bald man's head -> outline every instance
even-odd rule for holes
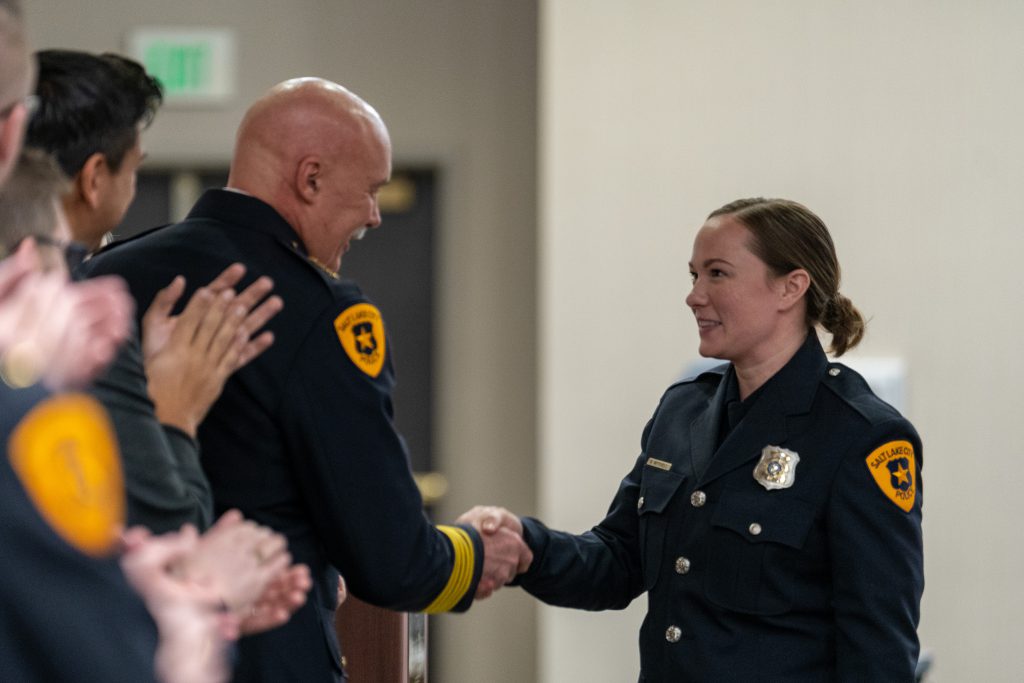
[[[310,255],[330,269],[337,270],[351,240],[360,237],[363,231],[380,223],[376,192],[391,176],[391,149],[387,129],[377,112],[362,99],[338,84],[320,78],[300,78],[287,81],[274,87],[248,110],[238,131],[228,186],[250,193],[273,206],[296,230]]]

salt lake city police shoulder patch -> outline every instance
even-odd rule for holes
[[[123,477],[115,438],[106,413],[94,399],[80,394],[68,394],[51,398],[39,404],[23,418],[10,438],[9,447],[10,462],[25,490],[42,517],[64,540],[84,553],[94,556],[104,556],[115,551],[117,538],[124,524],[125,506]]]
[[[346,308],[334,321],[334,326],[342,347],[348,357],[361,371],[371,377],[376,378],[383,368],[385,356],[385,335],[382,317],[376,307],[367,303],[359,303]]]
[[[910,442],[903,440],[895,440],[882,445],[865,458],[865,462],[877,485],[886,496],[901,509],[908,512],[912,509],[915,501],[917,485],[914,448]]]

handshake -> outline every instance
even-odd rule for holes
[[[487,598],[502,586],[508,584],[519,574],[528,570],[533,560],[533,553],[523,540],[523,527],[519,518],[504,508],[492,506],[476,506],[459,517],[455,522],[472,525],[480,534],[484,549],[484,561],[482,574],[475,596],[478,600]]]

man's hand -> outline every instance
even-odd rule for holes
[[[179,428],[193,436],[199,424],[221,392],[228,377],[267,349],[273,342],[273,334],[268,331],[252,336],[283,308],[283,301],[277,295],[266,298],[273,286],[269,278],[261,277],[237,296],[232,288],[245,273],[244,265],[232,264],[208,285],[197,290],[179,316],[171,316],[170,312],[184,291],[185,280],[179,276],[157,294],[143,319],[142,342],[149,390],[159,421]]]
[[[484,565],[483,572],[476,594],[476,599],[485,599],[502,586],[510,582],[517,574],[527,571],[533,559],[533,553],[522,539],[523,527],[519,518],[504,508],[492,506],[477,506],[457,518],[456,523],[471,524],[480,533],[484,546]]]

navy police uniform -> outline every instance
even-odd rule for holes
[[[527,541],[535,553],[534,564],[519,581],[532,594],[551,604],[594,610],[623,608],[642,592],[648,592],[648,611],[640,632],[641,681],[912,681],[919,647],[916,633],[923,582],[921,515],[921,441],[911,424],[876,396],[857,373],[841,364],[828,362],[814,333],[787,365],[742,404],[729,406],[729,393],[738,393],[731,365],[669,387],[642,436],[642,454],[620,486],[606,518],[589,532],[576,536],[550,530],[537,520],[524,518]]]
[[[353,593],[369,603],[405,611],[462,611],[470,607],[482,569],[483,551],[479,536],[468,526],[434,526],[427,521],[411,472],[404,443],[392,422],[391,392],[394,378],[381,315],[353,283],[339,279],[309,258],[295,231],[271,206],[249,195],[229,190],[211,190],[202,196],[185,221],[110,247],[89,262],[89,275],[116,273],[126,278],[140,311],[145,311],[157,291],[181,273],[192,287],[209,281],[234,261],[246,264],[248,282],[260,275],[270,276],[285,306],[269,325],[276,338],[271,349],[233,375],[199,431],[203,466],[211,483],[217,512],[236,507],[248,517],[286,535],[294,560],[309,564],[315,581],[308,601],[284,627],[241,640],[235,678],[239,681],[337,681],[343,676],[333,619],[339,570]]]
[[[153,663],[157,640],[156,628],[139,597],[126,582],[115,555],[117,530],[123,522],[124,496],[114,439],[101,407],[83,395],[50,396],[38,387],[14,390],[0,383],[0,429],[5,451],[0,466],[0,622],[0,681],[49,683],[59,681],[109,681],[113,683],[143,683],[154,680]]]

